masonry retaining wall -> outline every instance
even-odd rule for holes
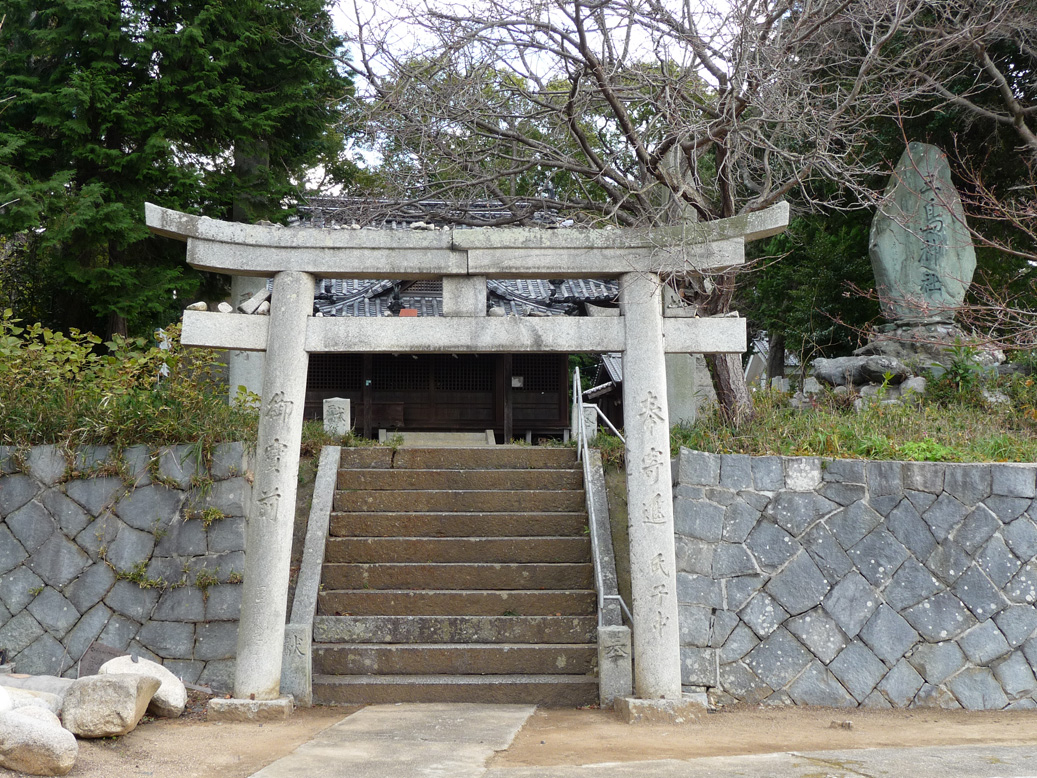
[[[95,641],[120,651],[129,650],[160,662],[186,681],[226,689],[232,684],[245,543],[245,519],[251,488],[246,477],[247,464],[242,444],[223,444],[216,447],[210,471],[199,470],[194,446],[179,446],[154,450],[133,446],[117,457],[106,447],[83,447],[71,455],[51,445],[19,450],[0,447],[0,646],[14,662],[18,672],[75,676],[80,658]]]
[[[1037,509],[1034,465],[875,462],[712,454],[682,450],[675,468],[675,515],[683,681],[686,691],[706,691],[714,704],[757,703],[879,707],[937,706],[946,708],[991,709],[1037,708],[1037,607]]]

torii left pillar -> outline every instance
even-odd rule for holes
[[[246,539],[246,556],[233,695],[240,700],[274,700],[279,698],[290,567],[290,555],[294,521],[308,359],[305,344],[307,318],[312,314],[315,285],[314,277],[306,272],[284,271],[274,277],[263,380],[264,389],[258,433],[257,460]]]

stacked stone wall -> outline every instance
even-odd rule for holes
[[[686,691],[706,691],[713,702],[889,707],[933,706],[972,709],[1037,708],[1037,607],[1037,509],[1034,465],[879,462],[709,454],[682,450],[676,467],[675,518],[683,684]]]
[[[80,659],[94,642],[158,661],[189,683],[204,683],[222,690],[232,684],[245,546],[245,519],[250,493],[243,446],[224,443],[216,448],[209,471],[199,467],[196,446],[160,448],[134,447],[115,455],[108,447],[85,447],[69,453],[51,445],[22,449],[0,447],[0,644],[19,672],[76,677]]]

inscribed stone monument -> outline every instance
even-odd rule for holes
[[[935,146],[914,142],[908,145],[887,186],[884,203],[872,222],[869,250],[883,313],[887,320],[897,325],[920,325],[952,322],[955,310],[961,306],[975,270],[976,258],[959,196],[952,182],[946,155]]]

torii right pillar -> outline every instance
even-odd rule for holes
[[[626,465],[632,597],[634,671],[634,691],[639,701],[679,701],[682,695],[673,510],[671,487],[669,443],[669,416],[667,402],[662,297],[662,283],[655,273],[628,273],[621,277],[621,302],[624,321],[623,386],[624,427],[626,434]],[[617,709],[638,702],[617,700]]]

